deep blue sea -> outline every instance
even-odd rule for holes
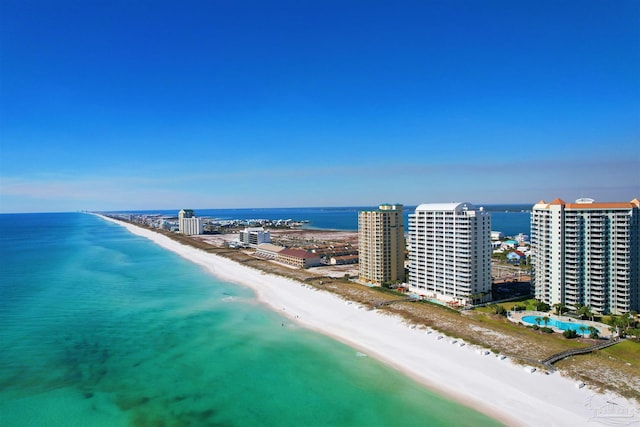
[[[240,220],[261,219],[275,220],[280,219],[290,219],[298,221],[306,220],[310,222],[305,227],[323,229],[346,230],[358,230],[358,211],[374,209],[377,207],[360,207],[273,208],[239,209],[194,209],[196,216],[225,220],[242,219]],[[503,232],[505,236],[515,236],[520,233],[530,235],[530,211],[533,205],[527,204],[508,204],[506,205],[480,205],[487,211],[491,212],[492,220],[492,229]],[[142,211],[128,211],[128,213],[141,214],[157,214],[177,217],[178,209],[170,210]],[[415,210],[416,206],[404,206],[404,227],[408,228],[408,215]]]
[[[0,426],[421,426],[493,426],[499,423],[474,411],[440,397],[379,362],[329,338],[298,327],[257,303],[251,290],[219,280],[192,263],[89,213],[49,214],[0,215]]]

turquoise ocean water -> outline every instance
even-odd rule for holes
[[[221,281],[180,257],[93,215],[77,214],[0,215],[1,262],[0,293],[0,426],[391,426],[491,426],[500,424],[481,414],[438,396],[371,358],[319,334],[297,327],[278,314],[258,304],[250,290]]]

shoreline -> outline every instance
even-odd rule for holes
[[[484,349],[452,339],[434,331],[411,327],[401,318],[360,308],[329,292],[318,290],[291,279],[262,272],[227,259],[177,242],[162,234],[98,214],[103,219],[124,227],[133,234],[147,238],[156,244],[206,268],[212,274],[222,279],[254,290],[259,301],[304,327],[342,342],[380,361],[439,394],[508,425],[549,425],[566,426],[592,423],[603,424],[622,420],[620,408],[631,423],[640,420],[640,409],[632,402],[611,393],[600,393],[586,387],[577,389],[576,382],[557,373],[549,375],[528,372],[521,366],[491,354],[485,355]],[[612,401],[617,407],[611,408]]]

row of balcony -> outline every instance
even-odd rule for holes
[[[410,274],[416,277],[420,277],[435,280],[440,280],[450,282],[469,283],[472,277],[471,275],[448,275],[436,274],[433,272],[426,272],[423,270],[417,270],[409,269]]]

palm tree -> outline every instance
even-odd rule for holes
[[[577,311],[577,312],[581,317],[581,319],[584,319],[588,317],[591,313],[589,306],[585,305],[584,306],[580,306],[580,307]]]
[[[635,323],[634,315],[633,317],[630,312],[623,314],[623,318],[626,325],[627,329],[632,327]]]
[[[581,312],[579,313],[588,318],[592,321],[593,321],[595,313],[592,311],[590,306],[583,306],[580,311]]]
[[[549,326],[548,325],[550,321],[550,318],[545,316],[543,319],[542,319],[545,324],[545,326]]]
[[[554,307],[556,311],[556,315],[562,315],[564,312],[566,308],[566,305],[562,303],[557,303],[552,307]]]
[[[596,328],[592,326],[589,326],[588,329],[590,332],[590,338],[594,339],[598,339],[599,337],[599,330]]]
[[[537,317],[534,319],[538,326],[539,326],[543,319],[541,317]]]
[[[611,331],[617,333],[618,337],[623,337],[627,322],[626,321],[623,317],[618,316],[614,315],[609,319],[607,323],[611,326],[610,329]]]
[[[580,325],[578,328],[581,333],[582,337],[584,337],[585,333],[588,329],[585,325]]]

